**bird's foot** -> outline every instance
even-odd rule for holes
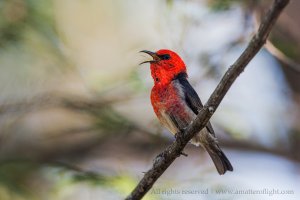
[[[178,136],[182,133],[181,132],[177,132],[177,134],[176,132],[174,136],[175,138],[176,139],[180,137]]]
[[[176,135],[174,135],[175,139],[183,138],[182,137],[185,131],[185,127],[184,129],[180,129],[180,131],[174,134]]]
[[[175,133],[175,135],[174,136],[177,142],[181,142],[183,138],[183,135],[185,131],[185,129],[181,129],[179,132]],[[189,155],[187,154],[186,153],[182,151],[181,153],[180,151],[180,155],[182,155],[186,157]]]

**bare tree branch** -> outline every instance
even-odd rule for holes
[[[44,94],[36,96],[28,100],[23,100],[20,102],[12,102],[0,104],[0,116],[7,114],[15,114],[26,113],[30,112],[44,108],[55,107],[60,107],[69,109],[77,111],[87,111],[95,109],[100,109],[118,101],[118,99],[106,100],[99,100],[99,98],[90,98],[90,99],[77,96],[63,96],[59,94],[50,93],[48,94]]]
[[[181,153],[186,145],[201,129],[205,127],[207,123],[219,105],[229,89],[238,76],[242,73],[246,66],[266,42],[268,36],[279,15],[289,2],[289,0],[275,0],[263,19],[257,32],[253,37],[245,50],[236,61],[227,71],[205,105],[191,125],[188,126],[186,130],[177,137],[175,141],[156,157],[152,167],[144,176],[133,191],[125,200],[137,200],[142,198],[150,189],[157,180],[172,163],[175,159],[181,155]]]

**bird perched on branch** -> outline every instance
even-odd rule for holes
[[[200,99],[195,91],[188,81],[188,77],[185,64],[181,58],[174,52],[170,50],[163,49],[156,52],[152,52],[146,50],[140,51],[151,56],[153,60],[142,62],[141,64],[146,63],[150,63],[151,73],[154,81],[154,85],[151,92],[151,101],[154,111],[162,125],[168,128],[170,132],[174,134],[175,136],[187,127],[196,117],[199,111],[203,106]],[[208,124],[197,135],[192,138],[191,143],[197,146],[201,145],[209,154],[215,165],[219,174],[221,175],[228,171],[233,171],[233,167],[219,146],[213,129],[209,121]]]

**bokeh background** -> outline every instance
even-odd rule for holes
[[[149,97],[152,84],[149,65],[138,64],[150,58],[137,52],[144,49],[154,51],[164,48],[172,49],[180,54],[188,67],[189,79],[203,101],[207,100],[226,70],[241,53],[258,27],[261,18],[272,1],[252,0],[239,1],[231,0],[155,0],[151,1],[95,0],[0,0],[0,200],[67,200],[122,199],[130,192],[152,164],[154,157],[174,140],[173,136],[160,126],[152,110]],[[230,90],[211,120],[221,145],[234,167],[234,172],[219,177],[210,158],[202,149],[188,145],[185,151],[189,157],[179,157],[144,198],[149,200],[164,199],[300,199],[300,120],[300,2],[293,0],[280,17],[266,45],[252,61]]]

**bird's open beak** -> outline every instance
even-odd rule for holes
[[[150,63],[157,62],[161,60],[159,56],[154,52],[152,52],[147,50],[143,50],[139,52],[145,53],[149,55],[154,59],[149,61],[145,61],[141,63],[140,64],[140,65],[146,63]]]

